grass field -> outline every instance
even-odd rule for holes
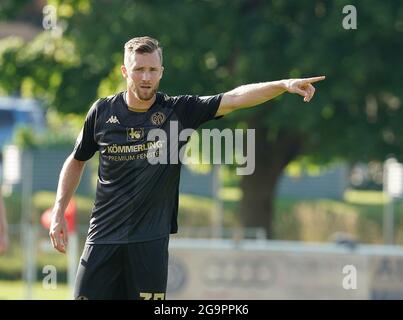
[[[66,284],[58,285],[56,289],[44,289],[41,282],[37,282],[33,287],[32,292],[32,299],[37,300],[66,300],[71,299],[71,295],[68,288]],[[27,289],[25,285],[22,281],[0,281],[0,300],[23,300],[27,299]]]

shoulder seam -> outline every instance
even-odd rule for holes
[[[94,141],[96,144],[96,128],[97,124],[98,116],[99,107],[104,105],[107,99],[108,98],[102,97],[104,98],[99,98],[99,99],[95,101],[94,106],[95,104],[95,117],[94,121],[93,136]]]
[[[182,118],[177,112],[176,107],[171,108],[173,109],[173,111],[177,117],[178,119],[178,120],[183,127],[186,128],[186,126]],[[171,97],[178,100],[179,100],[180,97],[184,97],[184,95],[178,95],[180,96]]]

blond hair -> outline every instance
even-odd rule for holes
[[[163,58],[162,57],[162,47],[159,46],[159,42],[157,40],[147,36],[142,36],[144,37],[136,37],[131,39],[125,43],[124,48],[124,61],[126,62],[130,55],[137,53],[143,54],[146,53],[152,53],[157,50],[158,53],[160,58],[161,64],[162,65]]]

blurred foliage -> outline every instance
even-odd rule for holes
[[[15,131],[13,139],[13,143],[23,148],[33,148],[37,145],[39,144],[38,138],[37,135],[32,128],[28,127],[22,127],[20,128],[19,128]]]
[[[24,148],[45,148],[64,147],[71,148],[81,129],[84,120],[84,116],[70,113],[68,114],[63,114],[52,109],[47,112],[47,128],[43,133],[34,132],[33,128],[29,127],[22,127],[17,129],[13,138],[13,143]]]
[[[30,2],[32,2],[32,0],[2,0],[0,3],[0,20],[6,19],[10,19],[10,17],[13,17],[14,19],[18,17],[18,13]]]
[[[24,268],[24,253],[21,247],[19,239],[15,237],[11,237],[11,245],[8,251],[4,254],[0,260],[0,280],[17,280],[22,279],[22,275]],[[43,267],[47,265],[54,265],[57,269],[57,280],[61,283],[65,283],[67,279],[67,256],[56,252],[46,252],[37,248],[37,254],[36,275],[37,279],[43,279]],[[44,231],[45,230],[38,229],[38,235],[41,240],[46,239],[48,237]]]
[[[211,199],[198,196],[181,194],[179,204],[179,213],[178,218],[181,225],[188,227],[207,227],[212,224],[214,217],[213,202]],[[45,191],[41,191],[34,194],[32,201],[34,213],[38,223],[42,213],[53,206],[56,196],[55,192]],[[81,225],[88,226],[94,200],[92,196],[88,196],[74,195],[77,207],[77,223]],[[4,197],[5,204],[8,218],[10,224],[16,224],[21,222],[21,195],[17,193],[12,194]],[[225,212],[225,217],[223,222],[226,227],[236,226],[238,223],[232,211],[235,207],[231,206]]]
[[[16,193],[12,193],[9,195],[3,195],[5,207],[6,207],[7,219],[9,224],[16,224],[21,222],[21,214],[22,208],[21,195]]]
[[[197,1],[127,0],[49,0],[57,9],[57,29],[41,32],[35,39],[27,43],[14,37],[0,39],[0,89],[4,92],[40,97],[46,100],[48,105],[64,113],[85,113],[96,98],[114,93],[124,87],[119,68],[122,62],[124,42],[135,36],[149,35],[158,39],[164,48],[164,76],[161,82],[161,90],[173,95],[184,93],[206,95],[227,91],[241,84],[287,78],[326,75],[326,81],[317,84],[317,96],[308,104],[303,103],[301,97],[287,94],[251,110],[241,110],[207,126],[257,128],[256,135],[264,138],[264,144],[257,145],[257,174],[242,179],[256,179],[251,184],[257,189],[245,194],[247,207],[254,202],[262,202],[255,208],[257,217],[271,219],[269,202],[274,192],[274,185],[284,167],[291,161],[300,160],[289,167],[297,176],[304,166],[315,172],[319,170],[315,165],[342,160],[350,162],[377,160],[382,161],[391,154],[403,162],[403,110],[401,106],[403,79],[401,58],[403,54],[403,3],[399,1],[354,0],[358,15],[358,30],[345,30],[342,26],[344,6],[352,4],[350,0],[306,0],[296,1],[274,0]],[[17,13],[21,7],[8,1],[8,9]],[[268,160],[274,159],[272,155],[278,156],[278,163],[269,163],[272,174],[266,169]],[[290,137],[298,144],[282,142]],[[258,182],[258,174],[268,176]]]
[[[344,201],[339,201],[327,199],[305,199],[279,198],[276,202],[276,213],[274,217],[274,238],[280,240],[292,240],[325,242],[330,240],[331,235],[337,232],[352,234],[360,243],[382,243],[382,213],[384,209],[385,201],[381,192],[347,191]],[[180,195],[179,222],[181,227],[208,227],[212,225],[214,219],[213,200],[191,195]],[[33,198],[33,205],[38,222],[42,213],[53,206],[55,196],[54,192],[43,191],[35,194]],[[78,210],[77,215],[77,222],[86,229],[88,225],[93,201],[93,197],[75,196]],[[235,228],[239,227],[239,219],[235,214],[239,200],[228,197],[224,201],[224,227]],[[4,199],[10,224],[16,224],[20,222],[21,201],[20,196],[15,193]],[[396,202],[395,206],[396,240],[397,244],[403,244],[403,202]]]
[[[89,219],[94,201],[92,197],[88,197],[76,195],[73,197],[76,203],[77,207],[77,223],[86,225],[89,223]],[[54,192],[43,191],[36,193],[33,197],[33,205],[39,219],[40,215],[48,209],[53,207],[56,196]]]
[[[262,114],[266,123],[268,140],[275,139],[280,130],[286,129],[302,133],[305,139],[304,152],[326,162],[336,156],[349,159],[361,159],[384,158],[387,153],[402,156],[402,137],[401,78],[402,35],[403,5],[400,1],[356,1],[358,16],[358,30],[346,30],[342,29],[343,7],[350,4],[348,0],[291,2],[278,0],[269,2],[245,0],[232,1],[230,6],[225,0],[211,1],[132,1],[48,0],[58,8],[58,23],[64,32],[44,31],[28,44],[12,37],[0,41],[0,59],[3,71],[0,77],[0,86],[9,92],[24,89],[22,93],[46,97],[49,104],[62,111],[84,113],[98,96],[111,94],[123,87],[119,69],[122,59],[123,44],[131,37],[147,34],[159,39],[164,48],[165,73],[160,87],[170,94],[190,93],[199,94],[211,94],[228,90],[239,84],[274,79],[325,74],[329,78],[318,86],[319,92],[311,104],[303,104],[298,96],[286,95],[271,103],[272,107]],[[251,118],[256,111],[230,115],[223,125]]]
[[[195,227],[207,227],[211,225],[214,217],[213,203],[211,199],[190,195],[181,195],[179,205],[179,214],[178,216],[179,222],[182,226]],[[81,225],[88,225],[92,207],[94,202],[93,197],[78,196],[74,196],[77,206],[77,222]],[[56,194],[53,192],[43,191],[35,194],[33,198],[33,204],[38,216],[47,209],[52,207],[54,203]],[[227,213],[227,217],[224,221],[224,226],[231,226],[236,225],[236,222],[230,213]],[[197,202],[197,206],[193,205]]]
[[[382,193],[373,191],[369,194],[365,191],[347,191],[345,196],[346,200],[340,201],[325,199],[309,199],[305,200],[288,198],[279,198],[276,202],[276,213],[274,219],[274,238],[282,240],[295,240],[319,242],[331,241],[333,236],[338,233],[341,233],[349,235],[360,243],[378,244],[383,243],[383,218],[384,204],[382,199]],[[395,240],[396,244],[403,244],[403,203],[398,201],[395,205]],[[379,200],[374,202],[374,197]]]
[[[34,194],[32,199],[32,203],[34,212],[34,216],[37,218],[37,222],[39,222],[40,216],[48,209],[53,207],[55,199],[56,194],[53,192],[42,191]],[[22,206],[21,199],[21,194],[15,192],[10,195],[4,197],[5,204],[7,212],[7,217],[10,224],[15,224],[21,222],[21,210]],[[76,195],[74,196],[77,206],[77,211],[78,223],[83,224],[88,224],[90,214],[93,203],[93,198]]]
[[[349,235],[360,243],[373,244],[383,243],[382,226],[382,214],[384,207],[384,200],[380,192],[347,191],[345,201],[338,201],[326,199],[318,199],[306,200],[286,198],[279,198],[276,202],[276,214],[274,218],[274,239],[281,240],[292,240],[322,242],[332,241],[332,236],[338,233]],[[180,212],[179,216],[181,227],[210,227],[213,218],[212,213],[213,202],[205,198],[188,195],[182,195],[180,201]],[[10,249],[0,260],[0,279],[20,279],[23,262],[18,233],[10,235],[12,245]],[[64,255],[38,250],[37,275],[41,278],[43,265],[52,264],[57,267],[61,282],[65,281],[65,275],[67,263]],[[80,247],[84,242],[93,198],[76,197],[78,209],[78,221],[81,225],[80,232]],[[55,194],[51,192],[41,192],[34,195],[33,202],[39,223],[39,215],[53,204]],[[397,202],[395,208],[395,220],[396,244],[403,245],[403,202]],[[225,202],[224,227],[239,228],[239,222],[234,215],[237,200]],[[5,201],[9,216],[10,224],[14,225],[18,223],[19,210],[16,201],[17,194],[10,197],[5,197]],[[47,241],[47,231],[38,224],[38,234],[42,240]],[[378,201],[373,201],[374,196]]]
[[[28,43],[24,43],[22,39],[13,36],[6,38],[0,40],[0,64],[2,67],[2,74],[0,77],[0,85],[4,91],[11,93],[20,92],[23,97],[39,97],[45,101],[48,105],[61,105],[57,98],[58,91],[65,90],[69,91],[68,87],[63,89],[63,79],[76,68],[79,66],[79,60],[74,51],[74,43],[68,39],[53,37],[50,32],[44,32]],[[72,108],[71,112],[83,112],[83,105],[81,108]]]

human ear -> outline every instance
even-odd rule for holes
[[[127,78],[128,74],[127,76],[127,70],[125,66],[126,65],[121,65],[121,69],[122,75],[124,78]]]

